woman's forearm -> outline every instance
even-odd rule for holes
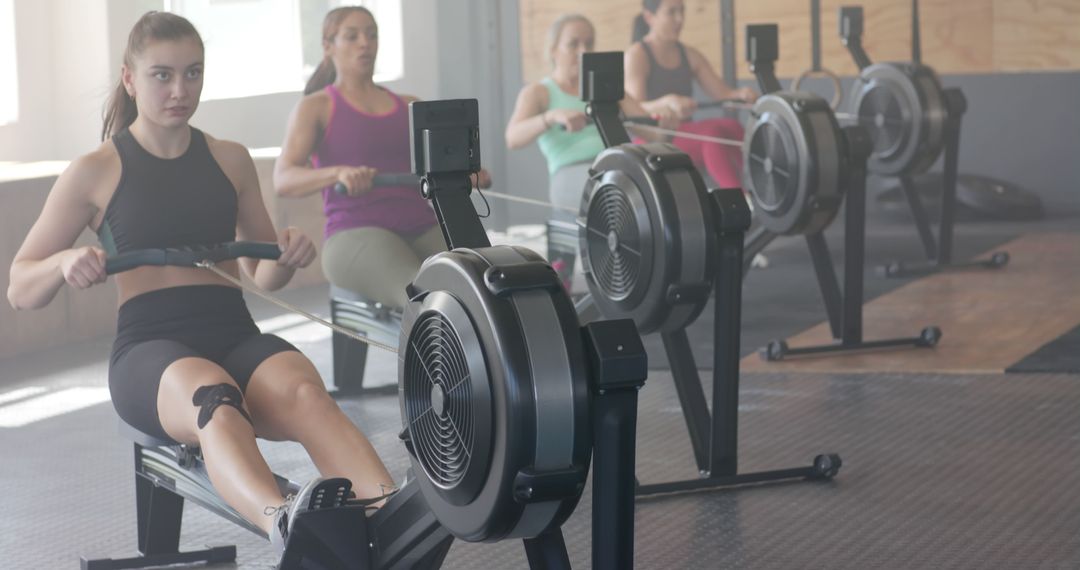
[[[308,196],[334,184],[339,179],[340,167],[336,166],[321,168],[313,168],[306,166],[284,166],[275,169],[274,177],[274,187],[277,195],[284,197],[297,198]]]
[[[275,291],[285,286],[295,274],[295,269],[281,266],[272,260],[260,260],[256,267],[255,273],[253,277],[254,283],[260,288],[267,291]]]
[[[41,309],[50,303],[65,282],[60,266],[61,259],[69,250],[64,250],[41,260],[23,260],[14,262],[11,267],[10,274],[10,281],[7,293],[8,301],[15,310]]]
[[[545,116],[546,111],[531,117],[513,122],[506,128],[506,141],[508,149],[515,149],[522,148],[530,144],[542,135],[550,126]]]

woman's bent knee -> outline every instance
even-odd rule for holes
[[[189,359],[185,361],[178,361],[168,368],[162,376],[158,396],[158,410],[162,426],[169,435],[178,441],[192,443],[200,437],[200,432],[222,415],[222,409],[230,409],[226,414],[233,415],[250,424],[250,417],[245,407],[243,395],[235,381],[219,367],[211,362],[197,359]]]

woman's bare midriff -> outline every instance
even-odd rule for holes
[[[114,276],[118,291],[118,306],[139,295],[153,291],[173,287],[195,285],[222,285],[231,287],[235,286],[207,269],[201,268],[173,267],[158,267],[140,267]],[[227,261],[219,263],[220,267],[235,277],[239,275],[239,267],[237,261]]]

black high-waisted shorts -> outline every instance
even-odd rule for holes
[[[232,287],[215,285],[198,285],[166,288],[139,295],[125,302],[119,310],[117,331],[109,366],[109,386],[114,407],[124,421],[143,432],[162,439],[171,440],[160,423],[157,407],[158,390],[163,371],[175,361],[187,357],[205,358],[221,366],[244,392],[254,370],[265,360],[276,353],[296,349],[292,344],[274,335],[261,334],[248,311],[240,290]]]

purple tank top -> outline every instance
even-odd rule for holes
[[[312,162],[316,168],[340,165],[372,167],[383,173],[402,173],[411,171],[409,129],[407,105],[397,95],[387,91],[395,101],[395,108],[385,115],[373,115],[359,111],[345,99],[333,84],[325,87],[332,100],[331,116],[324,135],[313,155]],[[358,227],[375,226],[406,235],[417,235],[438,223],[433,211],[416,186],[378,187],[356,197],[339,195],[329,187],[322,190],[326,218],[325,237],[329,237],[339,231]]]

